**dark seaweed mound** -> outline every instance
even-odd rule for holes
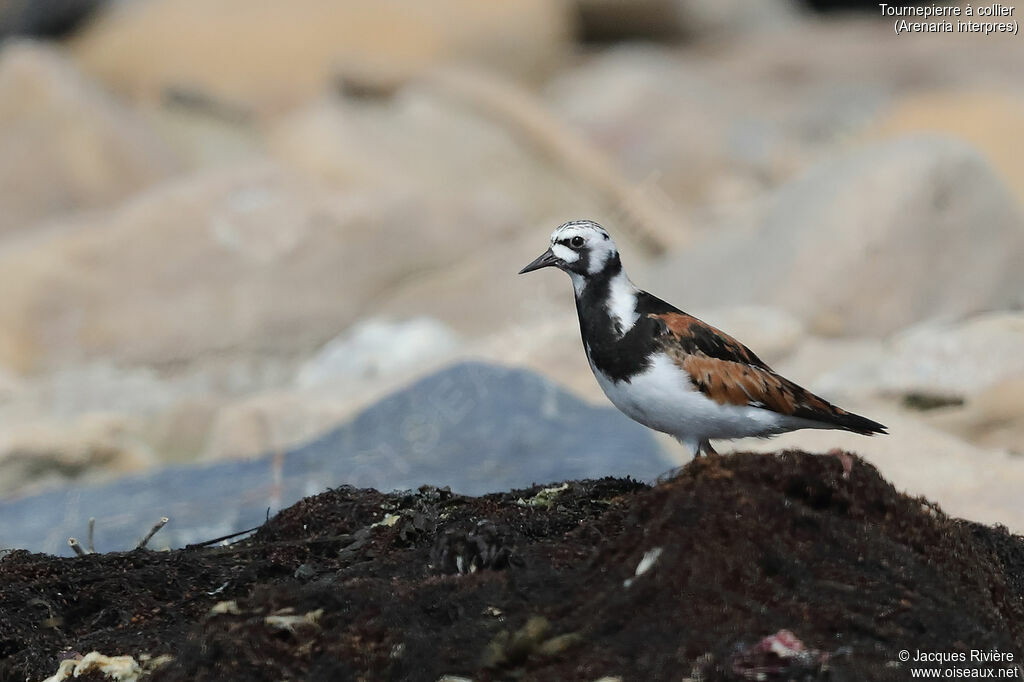
[[[848,476],[839,457],[788,452],[775,456],[740,454],[692,462],[673,479],[652,488],[629,480],[601,479],[471,498],[428,487],[409,495],[341,487],[303,500],[274,517],[248,539],[226,547],[206,547],[167,552],[140,551],[70,558],[15,552],[0,560],[0,680],[42,679],[56,671],[60,659],[94,650],[110,655],[173,654],[174,660],[156,669],[152,680],[437,680],[447,673],[476,679],[587,680],[619,675],[625,680],[739,680],[754,679],[905,680],[910,673],[898,659],[900,649],[952,652],[976,649],[1011,651],[1018,663],[1024,641],[1024,539],[993,528],[947,517],[928,501],[898,493],[872,466],[855,456]],[[801,651],[781,654],[766,643],[773,634]]]

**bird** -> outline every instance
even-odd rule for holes
[[[600,224],[590,220],[574,220],[560,225],[551,233],[549,249],[519,271],[523,274],[553,266],[568,274],[573,286],[583,346],[593,374],[608,399],[625,415],[650,428],[673,436],[695,456],[718,454],[710,441],[769,436],[800,429],[837,429],[867,435],[887,433],[884,425],[834,405],[775,372],[753,352],[731,336],[635,286],[625,272],[614,239]]]

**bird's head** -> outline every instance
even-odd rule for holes
[[[587,220],[579,220],[565,223],[554,230],[551,236],[549,249],[521,270],[519,274],[531,272],[545,267],[554,266],[568,273],[572,278],[575,284],[582,283],[613,265],[618,266],[618,254],[615,244],[606,230],[595,222]]]

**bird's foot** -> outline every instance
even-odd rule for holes
[[[702,454],[711,457],[718,457],[719,453],[714,449],[709,440],[701,441],[697,452],[695,456],[699,456]]]

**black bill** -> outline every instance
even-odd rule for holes
[[[522,274],[534,271],[542,268],[556,265],[559,261],[550,248],[536,259],[522,269],[518,274]]]

